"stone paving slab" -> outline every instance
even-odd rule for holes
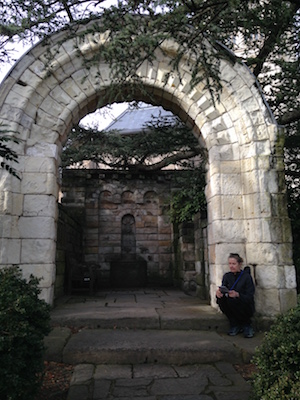
[[[146,308],[136,307],[132,308],[128,307],[100,307],[92,303],[83,307],[77,307],[77,305],[73,305],[73,307],[62,308],[52,313],[51,319],[53,324],[61,324],[74,327],[83,327],[108,329],[117,328],[127,328],[134,329],[138,328],[147,329],[160,329],[160,323],[159,316],[154,308]]]
[[[63,361],[68,364],[87,363],[100,364],[140,364],[144,363],[179,364],[208,363],[229,359],[233,362],[241,361],[241,354],[240,350],[215,332],[197,331],[151,330],[116,330],[100,329],[94,330],[88,329],[85,329],[72,336],[64,348],[63,353]]]
[[[66,345],[72,334],[71,330],[66,327],[57,327],[51,330],[49,335],[44,338],[44,342],[46,349],[46,354],[45,356],[46,360],[51,361],[58,362],[62,362],[63,354],[63,350]]]
[[[98,400],[102,399],[121,400],[131,399],[140,400],[219,400],[223,399],[248,400],[250,395],[251,387],[234,369],[230,363],[219,362],[214,364],[202,365],[197,364],[186,366],[155,364],[148,364],[143,367],[129,364],[120,366],[94,365],[86,364],[76,366],[74,372],[67,400]]]
[[[118,328],[141,329],[183,329],[216,330],[220,331],[228,329],[228,323],[225,317],[219,312],[198,298],[186,295],[182,292],[178,290],[157,290],[139,289],[141,290],[123,291],[103,291],[98,293],[97,296],[78,297],[77,302],[75,297],[66,298],[65,303],[61,304],[54,309],[51,314],[51,319],[54,326],[60,325],[65,326],[109,329]]]
[[[228,330],[228,323],[224,316],[214,310],[210,306],[204,305],[199,305],[199,303],[191,304],[190,302],[184,306],[180,306],[178,305],[171,308],[169,304],[166,308],[156,310],[160,317],[160,325],[161,329],[181,329],[204,330],[208,331],[213,330],[222,332]]]

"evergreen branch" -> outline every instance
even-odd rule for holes
[[[281,125],[287,125],[295,122],[299,120],[300,120],[300,109],[298,108],[284,114],[278,119],[278,123]]]
[[[133,169],[139,171],[157,171],[172,164],[176,164],[179,161],[186,160],[194,157],[202,153],[199,151],[201,150],[197,151],[193,150],[195,151],[183,151],[164,158],[160,161],[149,165],[144,164],[140,164],[130,165],[130,169]]]
[[[284,33],[291,24],[294,18],[295,14],[299,8],[299,5],[293,4],[290,9],[285,18],[281,17],[280,21],[272,25],[270,32],[262,47],[257,56],[253,59],[248,61],[249,65],[255,64],[255,69],[254,67],[253,73],[256,77],[260,74],[265,63],[270,54],[274,49],[279,40],[280,36]]]

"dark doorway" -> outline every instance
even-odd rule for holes
[[[145,260],[137,258],[136,249],[136,225],[134,216],[130,214],[127,214],[123,216],[121,223],[121,256],[118,260],[114,260],[111,264],[110,276],[111,286],[120,288],[133,287],[142,287],[146,286],[147,280],[147,263]]]

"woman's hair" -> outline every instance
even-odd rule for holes
[[[236,253],[230,253],[228,258],[232,258],[236,259],[238,263],[243,263],[243,261],[244,261],[242,257],[240,257],[240,255]]]

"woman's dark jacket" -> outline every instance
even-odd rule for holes
[[[225,273],[222,280],[222,285],[227,287],[230,290],[234,290],[239,293],[239,298],[241,302],[250,305],[254,312],[254,297],[255,287],[251,276],[249,267],[245,267],[243,274],[241,270],[241,272],[235,274],[231,272]],[[241,275],[235,286],[231,289],[237,279]]]

